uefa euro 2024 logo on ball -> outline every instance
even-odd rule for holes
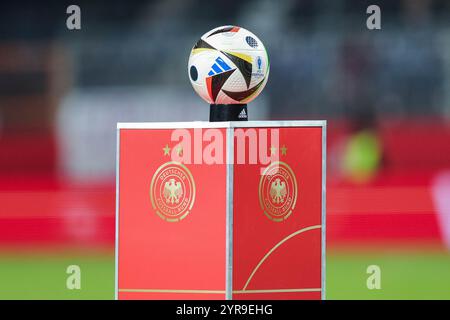
[[[194,89],[200,97],[212,106],[239,105],[244,106],[257,97],[267,83],[270,67],[268,54],[261,40],[251,32],[243,28],[235,26],[223,26],[214,29],[203,35],[193,47],[189,58],[188,67],[189,78]],[[247,120],[247,114],[244,119],[221,119],[224,120]]]

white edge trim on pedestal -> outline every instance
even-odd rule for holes
[[[187,129],[198,128],[236,128],[259,127],[326,127],[326,121],[320,120],[294,120],[280,121],[274,120],[276,121],[244,121],[222,122],[207,122],[203,121],[183,122],[149,122],[133,123],[121,122],[117,123],[117,129],[172,129],[183,128]]]
[[[326,300],[326,186],[327,164],[327,123],[325,120],[322,127],[322,205],[321,203],[322,211],[322,246],[322,292],[321,296],[322,300]]]
[[[227,135],[226,142],[227,146],[226,151],[227,158],[226,173],[226,280],[225,287],[226,293],[225,300],[232,300],[233,286],[233,218],[234,210],[233,206],[234,196],[233,192],[234,174],[234,132],[233,128],[227,128]]]
[[[118,300],[118,271],[119,263],[118,265],[119,243],[119,190],[120,182],[119,180],[120,176],[119,172],[120,150],[120,129],[117,129],[116,156],[116,198],[115,221],[115,300]]]

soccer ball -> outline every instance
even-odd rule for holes
[[[223,26],[214,29],[203,35],[193,48],[189,57],[188,68],[189,77],[192,85],[197,94],[210,104],[246,104],[256,98],[266,84],[269,73],[269,59],[265,48],[260,39],[246,29],[235,26]]]

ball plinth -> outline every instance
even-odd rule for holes
[[[210,114],[209,121],[212,122],[235,121],[248,121],[248,117],[247,104],[210,104]]]

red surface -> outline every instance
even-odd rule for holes
[[[291,215],[285,221],[275,222],[267,218],[260,206],[258,192],[261,165],[236,165],[234,173],[234,227],[233,290],[243,290],[253,270],[268,252],[281,241],[288,236],[304,228],[321,224],[321,168],[322,145],[321,128],[282,128],[280,132],[280,146],[287,145],[287,155],[280,155],[280,160],[288,164],[295,173],[298,185],[298,197],[296,206]],[[321,228],[302,233],[286,241],[280,246],[268,257],[257,271],[247,286],[246,290],[269,290],[321,288]],[[242,299],[246,298],[273,299],[284,297],[301,298],[299,297],[320,298],[320,293],[282,294],[278,293],[236,294],[232,298]]]
[[[382,121],[379,130],[383,145],[385,163],[375,180],[367,185],[354,185],[336,179],[333,170],[333,156],[330,152],[349,132],[349,127],[345,122],[329,121],[327,134],[328,150],[327,224],[328,246],[348,243],[353,244],[386,243],[390,245],[415,243],[423,241],[441,243],[435,209],[430,192],[430,186],[435,174],[442,170],[450,168],[450,128],[448,124],[432,120],[412,120],[403,121]],[[0,138],[0,245],[62,245],[83,244],[88,246],[105,245],[114,246],[114,231],[115,193],[114,176],[107,184],[74,185],[55,177],[57,150],[53,136],[21,135],[9,134]]]
[[[51,246],[78,245],[84,246],[101,245],[112,245],[114,241],[114,205],[115,193],[112,185],[69,185],[53,179],[33,178],[12,179],[3,177],[0,181],[0,246],[19,245]]]
[[[1,230],[0,242],[2,246],[11,245],[28,245],[32,244],[37,246],[48,245],[78,245],[83,246],[102,245],[106,245],[110,246],[114,240],[114,220],[108,216],[86,215],[88,216],[80,216],[34,217],[28,217],[24,219],[18,218],[0,218]]]
[[[381,119],[378,123],[376,128],[383,150],[384,168],[391,171],[408,172],[414,176],[416,171],[431,170],[437,170],[450,167],[450,122],[446,122],[441,119],[425,118],[410,118],[408,119]],[[344,120],[332,120],[328,122],[327,142],[329,149],[332,149],[351,133],[351,124]]]
[[[329,225],[327,231],[328,243],[332,245],[340,244],[344,243],[349,244],[374,243],[385,244],[406,244],[413,245],[420,241],[429,243],[440,244],[439,228],[437,224],[436,215],[431,213],[417,214],[395,214],[389,213],[367,214],[362,213],[360,214],[331,214],[328,218]]]
[[[321,300],[321,292],[293,292],[295,293],[290,292],[286,293],[284,292],[282,293],[271,294],[263,293],[254,293],[238,294],[234,294],[233,299],[238,300]]]
[[[37,173],[54,174],[56,171],[57,157],[57,145],[55,137],[52,133],[47,133],[32,132],[28,133],[4,133],[0,134],[0,174],[9,174],[28,175]]]
[[[369,185],[330,184],[327,191],[327,241],[329,245],[351,244],[408,245],[412,246],[422,243],[441,245],[442,243],[436,210],[431,193],[431,181],[434,173],[415,172],[407,175],[385,172],[380,174],[378,179]]]
[[[419,121],[389,121],[381,123],[379,129],[385,155],[386,167],[392,170],[408,170],[411,172],[423,170],[434,170],[445,167],[450,167],[450,125],[438,119],[433,120],[429,119],[422,119]]]
[[[119,295],[119,300],[225,300],[225,294],[209,294],[197,293],[193,294],[189,293],[146,293],[122,292]]]
[[[114,245],[114,234],[115,190],[113,184],[104,185],[74,186],[47,179],[20,179],[0,178],[0,245],[57,245],[83,244],[88,245]],[[329,183],[327,193],[327,245],[343,244],[370,243],[409,244],[422,241],[441,243],[441,238],[434,204],[431,197],[429,181],[434,177],[432,173],[417,172],[405,175],[396,173],[382,172],[379,179],[372,184],[365,186]]]
[[[152,177],[159,166],[170,160],[168,156],[164,156],[162,149],[165,145],[174,146],[170,141],[172,130],[121,130],[120,143],[120,193],[119,266],[119,289],[218,290],[225,290],[225,245],[226,165],[213,166],[207,165],[186,165],[194,177],[196,188],[196,199],[191,212],[180,222],[168,222],[160,218],[152,207],[149,194]],[[187,298],[185,294],[177,293],[175,294],[164,294],[165,298]],[[140,293],[121,293],[119,298],[136,297]],[[155,299],[162,296],[146,293],[141,296]]]

